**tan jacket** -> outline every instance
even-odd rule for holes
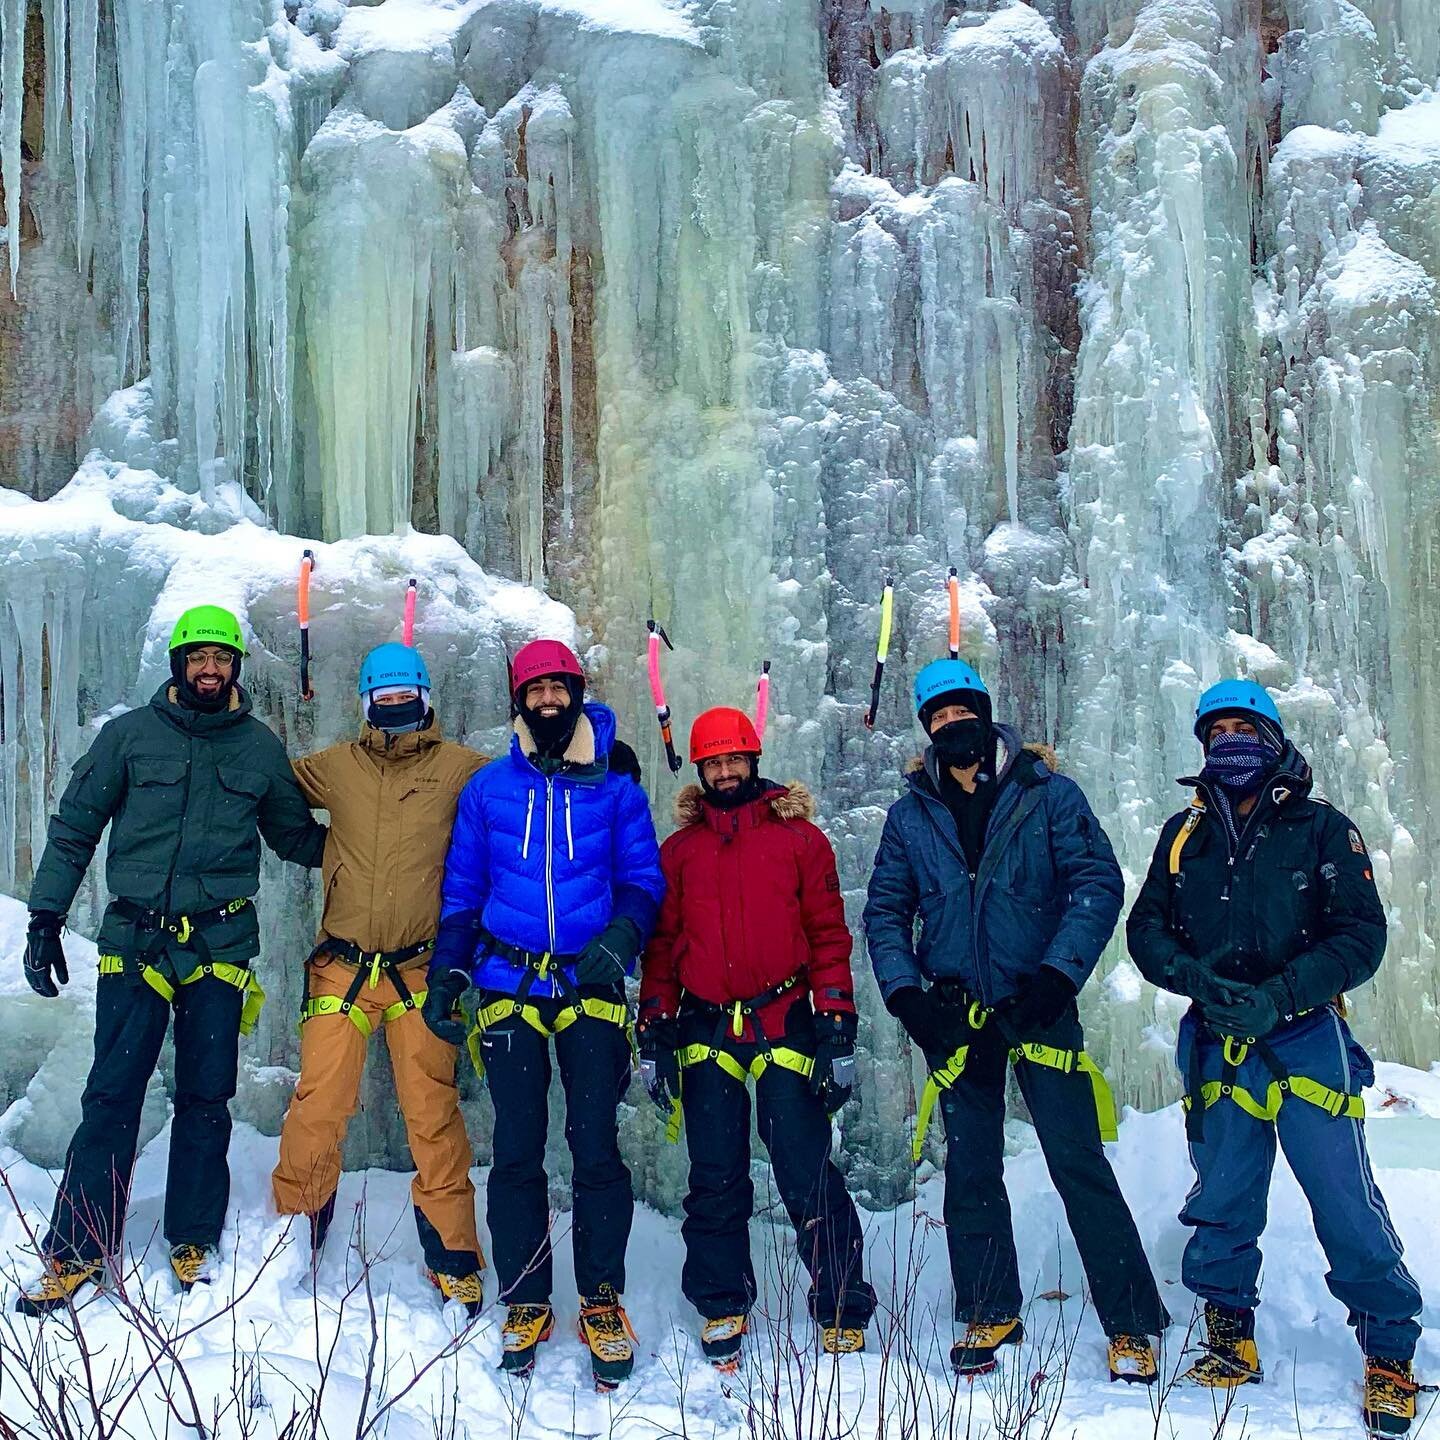
[[[392,737],[366,724],[359,740],[337,745],[292,762],[297,781],[310,805],[330,812],[330,829],[323,860],[324,908],[319,939],[351,940],[368,952],[398,950],[434,937],[438,925],[444,864],[460,791],[488,757],[443,738],[434,722],[428,729]]]

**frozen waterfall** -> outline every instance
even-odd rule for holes
[[[572,636],[641,755],[663,834],[672,794],[643,683],[644,619],[660,618],[678,644],[666,678],[680,733],[705,703],[749,704],[760,661],[773,660],[770,773],[815,785],[857,919],[881,818],[914,746],[907,681],[945,646],[945,575],[962,576],[963,651],[991,676],[1000,712],[1049,743],[1092,795],[1134,884],[1197,756],[1189,721],[1197,686],[1237,669],[1268,684],[1323,788],[1366,832],[1391,920],[1390,954],[1378,981],[1355,998],[1361,1032],[1387,1059],[1429,1064],[1437,1046],[1440,714],[1440,31],[1426,0],[313,0],[0,0],[0,739],[0,885],[23,897],[46,815],[98,721],[142,698],[163,670],[163,638],[179,606],[202,596],[240,609],[259,642],[250,674],[260,709],[293,748],[332,742],[352,727],[351,672],[364,648],[397,635],[405,577],[420,578],[420,627],[446,729],[486,749],[504,742],[504,649],[538,632]],[[262,902],[271,1008],[247,1055],[240,1113],[274,1131],[297,1057],[292,1015],[316,909],[309,881],[273,865]],[[844,1140],[851,1183],[877,1205],[906,1193],[910,1063],[861,955],[864,1065]],[[1143,984],[1116,943],[1083,1001],[1093,1047],[1132,1104],[1170,1100],[1176,1004]],[[0,1066],[0,1137],[54,1163],[79,1085],[62,1004],[11,998],[0,1034],[52,1056],[40,1068]],[[405,1161],[381,1052],[350,1144],[352,1160]],[[296,696],[295,568],[315,548],[316,703]],[[863,729],[882,578],[897,577],[896,636],[875,734]],[[672,1201],[679,1163],[636,1113],[625,1142],[649,1196]],[[90,927],[104,898],[95,875],[72,919]],[[483,1144],[487,1106],[466,1101]]]

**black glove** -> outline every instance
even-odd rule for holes
[[[24,955],[24,971],[27,982],[36,993],[45,998],[56,998],[59,993],[58,987],[68,984],[68,971],[60,938],[64,917],[54,912],[39,910],[31,912]]]
[[[428,978],[426,996],[421,1008],[422,1019],[433,1034],[447,1043],[457,1047],[465,1044],[466,1034],[464,1023],[454,1015],[459,998],[470,988],[470,976],[463,971],[432,966]]]
[[[1220,1033],[1246,1039],[1257,1039],[1266,1036],[1294,1012],[1287,985],[1277,978],[1256,986],[1242,987],[1245,994],[1225,1004],[1205,1004],[1203,1010],[1206,1023]]]
[[[668,1118],[680,1092],[679,1035],[678,1019],[670,1017],[659,1017],[642,1021],[637,1034],[642,1083],[654,1104]]]
[[[1228,948],[1201,959],[1187,953],[1178,954],[1166,967],[1163,983],[1165,989],[1194,1000],[1204,1009],[1214,1005],[1224,1006],[1244,999],[1251,987],[1244,982],[1219,975],[1215,969],[1211,959],[1218,959],[1228,952]]]
[[[635,923],[626,917],[615,917],[579,951],[575,964],[575,978],[579,985],[602,987],[622,984],[641,948],[641,934]]]
[[[1044,1032],[1056,1024],[1064,1015],[1078,993],[1077,988],[1069,977],[1053,966],[1042,964],[1018,995],[1002,1004],[1000,1014],[1007,1028],[1022,1039]]]
[[[968,1026],[968,1005],[942,998],[942,992],[937,988],[926,991],[917,986],[908,986],[893,993],[885,1003],[912,1040],[926,1056],[947,1059],[964,1042]]]
[[[854,1014],[835,1012],[817,1012],[814,1017],[817,1036],[816,1052],[809,1086],[811,1093],[821,1100],[827,1114],[835,1114],[849,1101],[854,1089],[854,1059],[858,1020]]]

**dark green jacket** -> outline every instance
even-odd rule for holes
[[[1205,785],[1194,776],[1180,783],[1194,786],[1207,807],[1177,853],[1173,848],[1190,811],[1182,811],[1165,823],[1147,876],[1127,921],[1129,952],[1146,979],[1174,991],[1177,959],[1199,957],[1218,975],[1252,984],[1282,976],[1296,1012],[1320,1006],[1371,978],[1380,965],[1386,943],[1386,920],[1376,889],[1371,861],[1359,832],[1344,814],[1311,795],[1311,770],[1297,750],[1288,745],[1278,772],[1267,782],[1234,847]]]
[[[280,739],[252,714],[250,698],[238,687],[230,709],[213,715],[185,709],[172,699],[173,686],[167,682],[148,704],[105,723],[87,754],[77,764],[48,829],[48,839],[29,894],[30,909],[67,913],[107,823],[111,825],[106,868],[106,883],[112,896],[178,916],[254,895],[258,888],[261,837],[280,857],[309,867],[321,864],[326,834],[301,795]]]

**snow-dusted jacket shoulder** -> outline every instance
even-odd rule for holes
[[[998,726],[998,787],[978,871],[971,877],[953,818],[939,794],[936,762],[931,748],[907,772],[907,791],[889,810],[871,878],[864,920],[870,959],[883,994],[936,979],[958,982],[989,1006],[1011,997],[1043,963],[1063,971],[1079,989],[1091,973],[1115,927],[1123,901],[1123,879],[1109,840],[1077,783],[1059,772],[1053,750],[1024,744],[1010,727]]]
[[[445,868],[441,936],[435,963],[470,970],[476,985],[512,993],[522,977],[516,966],[470,941],[462,947],[456,920],[469,917],[502,942],[527,950],[573,956],[615,916],[629,917],[645,939],[653,928],[664,888],[658,844],[645,792],[632,778],[611,772],[607,761],[615,733],[614,713],[604,705],[588,701],[559,771],[547,777],[533,762],[534,744],[520,719],[508,754],[479,771],[461,792]],[[538,982],[531,994],[555,993],[550,982]]]
[[[768,784],[758,798],[731,810],[707,805],[697,784],[682,789],[674,805],[678,828],[661,847],[667,889],[659,921],[643,961],[641,1014],[676,1014],[683,992],[713,1005],[751,999],[798,975],[803,982],[775,1007],[784,1010],[810,992],[817,1010],[854,1011],[851,943],[832,845],[813,821],[814,799],[802,783]],[[779,1032],[762,1010],[767,1033]]]

